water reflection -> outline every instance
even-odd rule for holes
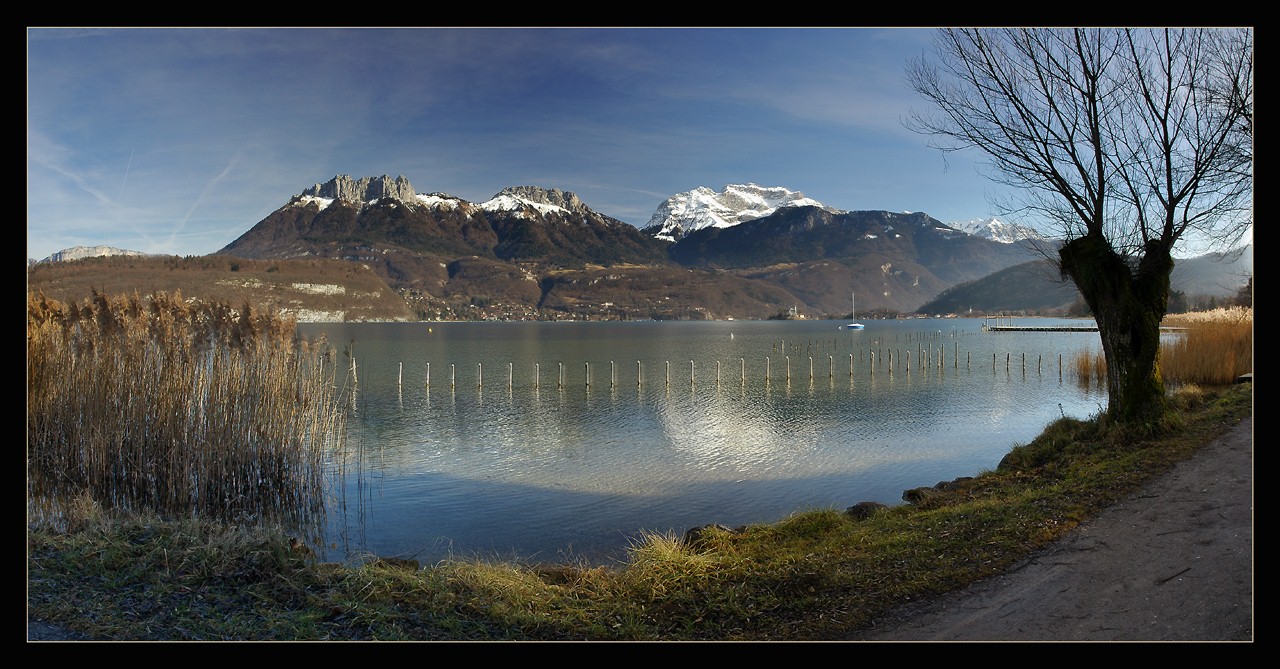
[[[798,509],[873,500],[895,505],[903,490],[992,468],[1014,443],[1025,443],[1061,414],[1085,417],[1098,410],[1099,395],[1060,377],[1056,355],[1098,349],[1096,334],[981,333],[979,321],[958,321],[943,334],[929,323],[883,322],[862,331],[840,331],[833,322],[405,324],[307,325],[303,333],[350,341],[360,360],[360,385],[349,424],[353,463],[338,482],[344,513],[330,513],[337,552],[360,550],[432,560],[453,552],[529,556],[562,556],[566,550],[597,561],[618,557],[639,530],[681,532],[694,524],[770,522]]]

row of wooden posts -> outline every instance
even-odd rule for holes
[[[887,357],[880,351],[867,351],[871,364],[870,373],[874,377],[877,360],[887,363],[887,372],[893,374],[895,357],[891,348]],[[930,352],[920,349],[919,354],[919,368],[930,367],[934,361]],[[565,388],[564,363],[557,363],[556,388]],[[589,389],[592,385],[591,362],[585,362],[584,367],[584,383]],[[539,363],[534,363],[533,388],[541,388],[541,372]],[[450,363],[449,388],[457,388],[456,365]],[[618,386],[615,363],[610,360],[610,388]],[[636,384],[639,388],[643,382],[642,361],[636,360]],[[740,384],[745,386],[747,381],[745,358],[740,358]],[[785,356],[785,381],[790,384],[792,377],[790,356]],[[514,363],[508,363],[507,387],[511,389],[514,385]],[[768,384],[771,380],[771,358],[766,355],[764,381]],[[476,387],[483,387],[483,363],[477,363]],[[908,374],[911,370],[911,356],[907,355],[905,365],[901,364],[902,356],[900,349],[896,358]],[[689,384],[695,385],[695,360],[689,360]],[[945,369],[944,349],[939,349],[936,361],[938,369]],[[356,359],[352,356],[350,369],[352,380],[358,384]],[[828,355],[828,379],[834,379],[834,356]],[[431,362],[426,364],[425,387],[431,388]],[[668,387],[671,382],[671,362],[666,360],[665,383]],[[715,368],[715,384],[721,384],[721,362],[717,360]],[[849,379],[853,378],[855,370],[854,353],[849,355]],[[810,355],[808,379],[812,382],[814,378],[814,358]],[[1042,374],[1043,354],[1036,358],[1036,375]],[[1012,366],[1012,353],[1006,353],[1005,370],[1010,373]],[[1058,354],[1058,374],[1061,381],[1063,374],[1063,356]],[[403,385],[403,363],[399,363],[397,385]],[[1021,371],[1025,376],[1027,369],[1026,353],[1021,355]],[[998,354],[992,353],[992,373],[997,370]],[[971,370],[971,354],[965,354],[966,370]],[[952,365],[958,370],[959,353],[957,348]]]

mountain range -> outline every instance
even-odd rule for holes
[[[858,294],[859,317],[913,312],[946,290],[1043,257],[1055,244],[1034,231],[993,219],[948,225],[919,212],[847,211],[829,207],[786,188],[731,184],[719,192],[703,187],[669,197],[642,229],[592,210],[573,193],[531,186],[508,187],[483,203],[474,203],[443,193],[419,194],[405,178],[338,176],[305,189],[212,256],[228,259],[274,261],[277,274],[286,263],[320,259],[355,263],[376,275],[401,299],[412,319],[768,318],[793,311],[813,317],[844,317],[851,292]]]

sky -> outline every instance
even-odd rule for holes
[[[720,192],[729,183],[784,187],[833,207],[849,210],[921,211],[947,224],[990,217],[998,186],[981,174],[982,155],[944,154],[902,123],[926,104],[905,82],[907,61],[929,53],[932,30],[915,28],[258,28],[27,28],[27,256],[38,260],[73,246],[104,245],[149,253],[204,255],[219,251],[303,190],[337,176],[405,176],[419,193],[441,192],[480,204],[510,186],[529,185],[575,192],[589,208],[640,227],[668,197],[703,186]]]

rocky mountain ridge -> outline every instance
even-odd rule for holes
[[[669,198],[650,220],[661,222],[644,230],[594,211],[572,192],[528,186],[507,187],[486,202],[472,203],[444,193],[419,194],[406,178],[339,176],[301,191],[214,256],[285,262],[319,259],[356,263],[377,275],[419,319],[529,319],[768,318],[794,308],[812,317],[841,317],[848,312],[847,297],[853,290],[859,295],[859,315],[911,313],[949,288],[1027,261],[1034,236],[995,220],[948,226],[920,212],[845,211],[817,203],[797,192],[748,184],[728,187],[720,194],[705,187]]]
[[[152,255],[142,252],[117,248],[111,246],[100,245],[91,247],[77,246],[54,253],[39,262],[60,262],[78,260],[86,258],[108,256],[145,256]],[[33,264],[34,260],[29,259],[27,264]]]
[[[359,203],[375,201],[387,196],[406,202],[410,202],[416,199],[417,194],[408,180],[402,175],[393,180],[386,175],[353,179],[348,175],[338,175],[323,184],[317,184],[302,191],[301,195],[305,197],[314,197]]]
[[[483,203],[470,203],[443,194],[419,195],[407,179],[384,177],[355,180],[342,176],[303,192],[219,252],[247,258],[336,258],[367,263],[427,314],[454,313],[471,301],[500,306],[508,313],[536,314],[547,309],[634,318],[689,317],[694,312],[760,319],[793,306],[813,313],[840,314],[851,289],[865,296],[865,310],[910,311],[952,283],[1027,260],[1026,250],[970,236],[922,214],[842,211],[783,188],[765,188],[754,184],[732,185],[719,194],[703,187],[668,199],[652,219],[663,224],[643,230],[595,211],[570,192],[529,186],[508,187]],[[621,291],[647,286],[669,292],[674,275],[683,274],[681,281],[720,285],[723,299],[669,308],[668,295],[649,295],[644,300],[621,299]],[[570,274],[625,267],[630,284],[614,286],[608,299],[581,290]],[[762,295],[760,284],[773,286],[768,301],[738,299],[739,291]],[[728,304],[748,305],[747,310],[725,313]],[[606,290],[599,276],[590,285]]]

